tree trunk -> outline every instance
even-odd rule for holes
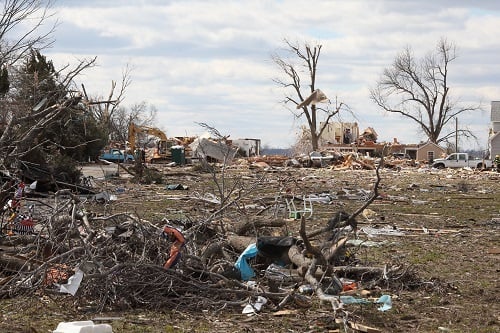
[[[227,238],[228,243],[237,251],[241,252],[245,250],[249,245],[256,242],[256,238],[254,237],[243,236],[233,235],[228,235]]]
[[[315,131],[313,132],[311,128],[311,139],[312,149],[313,151],[317,151],[319,147],[319,142],[318,144],[319,138],[316,132]]]

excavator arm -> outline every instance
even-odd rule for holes
[[[143,134],[150,135],[158,137],[160,141],[158,145],[158,151],[156,155],[155,153],[155,158],[162,158],[166,157],[167,151],[167,136],[164,132],[157,128],[145,126],[139,126],[134,123],[130,123],[129,128],[129,145],[131,150],[135,152],[135,147],[138,134]]]
[[[136,131],[136,126],[134,123],[130,123],[129,125],[128,136],[128,140],[130,149],[133,153],[135,150],[135,144],[137,132]]]

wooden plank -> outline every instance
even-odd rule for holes
[[[347,325],[351,328],[358,331],[362,332],[371,333],[380,333],[383,332],[379,329],[361,324],[356,323],[351,321],[347,321]],[[344,323],[343,319],[339,318],[336,318],[335,321],[338,324],[342,324]]]

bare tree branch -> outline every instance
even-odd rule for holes
[[[455,45],[443,38],[438,42],[436,51],[430,53],[420,60],[415,58],[411,49],[407,47],[396,57],[392,66],[384,70],[375,87],[370,90],[371,99],[384,111],[397,114],[416,123],[431,142],[438,143],[447,139],[441,134],[448,123],[462,113],[481,110],[480,105],[472,106],[463,106],[451,100],[450,96],[449,75],[449,68],[451,64],[457,57]]]
[[[54,15],[49,12],[52,2],[51,0],[4,0],[3,5],[2,12],[0,16],[0,64],[8,63],[13,64],[24,57],[32,48],[42,49],[51,46],[54,41],[50,38],[57,25],[57,22],[44,31],[44,24]],[[27,29],[20,29],[27,20],[30,20],[30,24]],[[21,31],[21,35],[13,36],[15,30],[17,32]]]
[[[310,131],[312,149],[317,151],[319,144],[319,139],[322,133],[333,116],[338,113],[347,106],[342,102],[336,105],[333,109],[329,108],[325,109],[319,108],[315,103],[311,104],[305,102],[316,90],[316,82],[319,59],[321,53],[322,45],[317,45],[313,46],[306,44],[302,46],[285,39],[286,48],[293,57],[299,59],[299,65],[294,64],[292,59],[288,59],[276,54],[272,55],[272,59],[284,75],[284,78],[274,78],[273,81],[279,86],[287,90],[286,94],[282,102],[285,106],[292,104],[293,108],[287,107],[293,114],[297,118],[305,117]],[[308,78],[308,91],[304,93],[302,83],[302,78]],[[322,120],[318,118],[320,113],[324,113],[323,126],[318,125]],[[305,70],[300,70],[300,65]]]

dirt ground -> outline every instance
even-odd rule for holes
[[[374,241],[377,246],[360,247],[354,255],[363,265],[378,267],[402,265],[412,272],[416,279],[368,290],[371,298],[390,294],[393,308],[382,313],[375,304],[346,304],[343,309],[334,313],[330,304],[321,303],[312,294],[310,307],[289,307],[277,313],[265,305],[260,313],[249,317],[224,306],[218,311],[199,310],[187,312],[181,308],[150,311],[138,309],[117,313],[88,313],[72,305],[71,296],[58,297],[46,295],[29,299],[8,299],[0,301],[1,317],[0,332],[52,332],[60,321],[93,320],[97,323],[110,323],[115,333],[126,332],[359,332],[336,322],[336,317],[377,329],[381,332],[500,332],[500,264],[500,174],[492,171],[452,170],[431,170],[424,168],[404,167],[398,170],[382,169],[379,198],[369,206],[365,216],[358,216],[358,239]],[[327,194],[334,199],[327,203],[313,201],[313,215],[306,221],[308,230],[315,230],[324,226],[329,218],[341,210],[351,213],[360,207],[375,182],[375,170],[332,170],[328,168],[253,168],[248,165],[237,165],[227,170],[226,178],[235,177],[246,184],[241,203],[249,215],[262,214],[258,206],[265,201],[285,193],[301,196]],[[84,174],[92,176],[96,186],[113,194],[115,199],[107,205],[95,205],[91,207],[100,215],[127,211],[136,213],[146,220],[159,222],[162,218],[199,220],[213,211],[208,208],[201,207],[195,198],[218,192],[212,175],[187,167],[156,166],[165,176],[163,184],[139,185],[131,182],[131,176],[113,166],[90,166],[83,169]],[[298,235],[299,221],[290,219],[283,233]],[[383,234],[368,236],[366,232],[373,229],[398,230],[403,235]],[[167,190],[167,184],[183,184],[184,190]],[[109,177],[116,169],[121,177]]]

